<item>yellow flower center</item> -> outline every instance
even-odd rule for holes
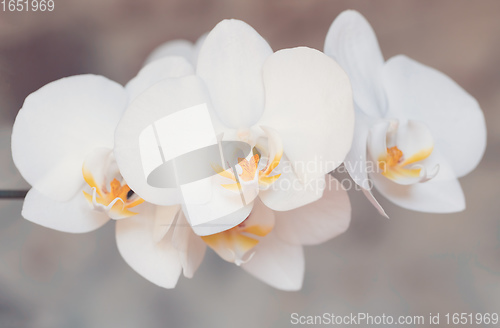
[[[109,185],[109,190],[104,183],[100,185],[96,182],[92,173],[83,166],[83,175],[86,182],[93,190],[92,194],[83,191],[85,197],[89,203],[95,210],[99,210],[107,212],[110,217],[114,219],[126,218],[134,215],[138,213],[128,210],[144,202],[144,200],[138,197],[130,188],[127,184],[121,183],[118,179],[114,178]]]
[[[274,224],[251,224],[248,218],[238,225],[228,230],[215,234],[201,237],[203,241],[223,258],[228,261],[240,265],[251,259],[252,254],[247,253],[259,243],[259,238],[264,237],[273,230]]]
[[[396,146],[389,148],[387,148],[387,157],[386,162],[387,166],[392,167],[396,166],[400,161],[403,156],[403,152]]]
[[[242,173],[238,176],[244,181],[251,181],[254,179],[256,171],[258,166],[259,160],[259,156],[260,155],[256,154],[255,155],[251,157],[250,161],[249,161],[244,158],[238,158],[238,162],[241,168],[242,168]]]
[[[409,165],[423,160],[430,156],[433,150],[433,148],[422,150],[407,159],[404,158],[404,153],[396,146],[387,148],[386,154],[381,155],[378,160],[378,165],[384,176],[392,180],[397,180],[403,177],[408,178],[418,178],[421,172],[421,168],[405,168]]]
[[[259,186],[264,188],[269,186],[273,183],[279,178],[281,174],[278,174],[271,176],[270,175],[275,168],[279,165],[283,152],[280,152],[274,157],[272,161],[267,164],[263,169],[258,172],[258,182]],[[255,178],[260,158],[259,154],[256,154],[251,157],[250,161],[244,158],[238,158],[238,163],[242,169],[242,173],[238,175],[241,181],[248,182],[253,181]],[[234,174],[228,171],[225,171],[219,168],[216,168],[220,175],[230,179],[236,182],[236,178]],[[227,189],[235,191],[239,191],[239,183],[226,184],[221,185]]]

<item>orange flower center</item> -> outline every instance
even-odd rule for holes
[[[118,179],[114,178],[109,185],[109,191],[105,184],[103,185],[96,183],[94,177],[90,171],[83,166],[83,172],[84,178],[87,183],[94,191],[90,194],[84,191],[83,192],[85,197],[91,206],[95,209],[106,211],[111,218],[118,219],[132,216],[138,213],[128,210],[144,202],[144,200],[136,195],[134,193],[127,184],[122,184]]]
[[[390,167],[394,167],[399,164],[403,156],[403,152],[396,146],[394,146],[390,148],[387,148],[387,156],[385,161],[386,165]]]

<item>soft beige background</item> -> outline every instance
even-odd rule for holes
[[[425,315],[452,312],[500,312],[500,205],[499,196],[500,104],[500,2],[495,0],[384,1],[280,0],[173,0],[169,1],[103,0],[55,0],[56,8],[52,13],[0,13],[0,188],[27,188],[11,163],[9,149],[10,128],[23,100],[30,92],[55,79],[81,73],[98,73],[122,83],[133,77],[147,54],[158,44],[173,38],[195,39],[224,18],[240,18],[252,24],[276,49],[304,45],[321,49],[329,25],[342,10],[354,7],[366,16],[376,30],[385,58],[403,53],[448,74],[478,99],[485,113],[488,127],[488,149],[478,169],[461,180],[469,205],[464,213],[449,215],[420,214],[401,209],[381,199],[392,219],[381,218],[360,193],[352,192],[353,220],[347,233],[323,245],[306,249],[306,272],[303,290],[294,294],[274,290],[209,252],[195,277],[190,280],[182,278],[174,291],[161,289],[143,279],[125,264],[116,249],[112,222],[96,232],[84,235],[70,235],[49,230],[23,220],[20,215],[22,201],[0,201],[0,327],[289,327],[291,312],[306,314],[368,312],[373,315]]]

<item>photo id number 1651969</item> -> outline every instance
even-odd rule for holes
[[[48,11],[50,12],[55,10],[55,4],[54,0],[2,0],[0,3],[0,7],[2,11],[7,12],[44,12]]]

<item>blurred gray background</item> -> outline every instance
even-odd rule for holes
[[[116,250],[113,222],[97,231],[83,235],[72,235],[49,230],[25,221],[20,215],[22,201],[0,200],[0,327],[290,327],[290,313],[308,314],[366,312],[375,315],[423,315],[462,312],[471,313],[500,312],[500,189],[499,153],[500,145],[500,0],[383,1],[281,0],[172,0],[168,1],[104,0],[55,0],[55,10],[50,13],[0,13],[0,188],[28,188],[14,167],[9,153],[11,125],[26,96],[50,81],[66,76],[84,73],[101,74],[123,84],[134,76],[148,53],[161,43],[176,38],[194,40],[224,18],[237,18],[247,21],[269,41],[274,50],[301,45],[322,49],[324,37],[333,19],[344,9],[357,9],[371,22],[378,36],[385,58],[402,53],[445,72],[478,99],[485,113],[488,127],[488,149],[478,169],[461,180],[467,199],[467,211],[458,214],[438,215],[417,213],[398,208],[379,197],[392,219],[381,218],[360,193],[350,192],[354,215],[350,229],[343,235],[320,246],[306,248],[306,272],[303,290],[291,293],[274,290],[219,258],[210,251],[193,279],[181,278],[176,289],[166,290],[149,283],[125,264]]]

